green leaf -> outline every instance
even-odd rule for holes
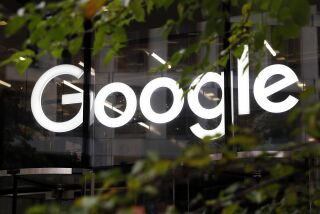
[[[58,26],[50,28],[50,30],[46,32],[49,33],[46,36],[50,37],[51,40],[56,41],[60,41],[64,40],[67,34],[67,29],[64,29],[68,27],[67,26],[58,25]]]
[[[278,13],[281,7],[282,4],[283,6],[283,0],[272,0],[270,6],[270,11],[271,11],[276,14]]]
[[[263,202],[266,198],[266,196],[263,191],[256,190],[251,192],[247,195],[247,198],[249,198],[249,200],[255,203],[259,204]]]
[[[137,161],[134,165],[131,172],[132,174],[136,174],[142,171],[143,167],[145,166],[145,162],[140,160],[141,161]]]
[[[115,53],[116,52],[112,49],[110,49],[104,57],[103,62],[103,63],[107,64],[112,60]]]
[[[304,0],[294,0],[290,5],[292,9],[290,10],[295,14],[293,17],[294,20],[298,25],[303,26],[309,23],[310,19],[310,6],[308,1]]]
[[[96,206],[97,202],[98,202],[98,198],[96,197],[82,197],[80,200],[76,201],[76,205],[80,207],[85,211],[89,212],[88,211],[91,209]]]
[[[158,192],[158,190],[155,186],[151,185],[147,185],[143,187],[144,192],[149,194],[152,195],[156,195]]]
[[[222,210],[222,214],[231,214],[235,213],[238,208],[238,204],[232,204],[226,207]]]
[[[248,15],[252,7],[252,2],[249,1],[249,2],[243,5],[242,8],[242,14],[244,15]]]
[[[150,14],[153,8],[154,4],[154,2],[152,1],[146,1],[147,7],[147,13]]]
[[[296,25],[298,24],[292,23],[288,23],[284,25],[286,25],[286,27],[281,27],[283,36],[285,36],[285,38],[297,38],[300,34],[300,30],[301,30],[300,26]]]
[[[267,10],[269,7],[271,1],[261,0],[259,1],[257,1],[256,4],[258,4],[260,9],[263,10]]]
[[[142,184],[140,180],[139,179],[135,177],[132,177],[128,179],[127,184],[129,191],[137,191],[141,188]]]
[[[32,64],[32,59],[30,58],[25,58],[24,60],[20,60],[16,61],[16,68],[19,74],[23,74],[28,67]]]
[[[178,214],[179,213],[177,209],[172,205],[170,207],[169,205],[166,209],[165,213],[163,214]]]
[[[174,28],[175,22],[175,21],[171,19],[168,19],[166,23],[163,28],[162,36],[165,38],[168,38],[168,36],[172,30],[173,26]]]
[[[177,10],[180,18],[182,18],[184,13],[184,4],[180,3],[177,5]]]
[[[79,15],[77,15],[74,19],[74,27],[79,29],[83,29],[83,23],[84,19],[83,16]],[[81,33],[81,30],[80,31]]]
[[[303,91],[301,92],[299,97],[301,98],[299,99],[306,100],[312,96],[313,94],[314,96],[316,91],[315,87],[308,87]]]
[[[25,60],[23,59],[33,57],[35,56],[35,54],[32,50],[28,49],[21,51],[19,51],[13,54],[8,58],[0,63],[0,67],[3,66],[7,65],[8,64],[13,62],[16,63],[21,60]]]
[[[224,191],[224,192],[228,194],[231,194],[238,190],[240,186],[239,187],[239,183],[235,183],[231,185]]]
[[[27,210],[26,214],[43,214],[47,213],[48,210],[46,205],[37,205],[33,206]]]
[[[95,55],[99,52],[101,51],[104,46],[104,42],[106,37],[104,28],[99,28],[95,33],[94,37],[93,50],[93,55]]]
[[[298,107],[295,107],[294,109],[290,111],[287,121],[288,121],[288,124],[290,124],[294,122],[298,117],[300,114],[301,116],[302,109]]]
[[[77,37],[69,42],[68,49],[72,56],[73,55],[74,55],[78,53],[81,47],[83,38],[81,37],[83,36],[77,36]]]
[[[219,59],[218,64],[222,67],[226,67],[227,64],[229,60],[229,54],[227,54],[223,56]]]
[[[244,46],[242,43],[240,46],[239,44],[233,52],[233,54],[236,58],[240,59],[244,50]]]
[[[39,48],[44,49],[49,49],[50,47],[50,39],[47,37],[43,37],[42,39],[38,40],[38,42],[36,44]]]
[[[265,38],[266,36],[266,28],[265,26],[260,24],[259,26],[258,24],[256,31],[254,35],[254,45],[255,49],[259,49],[263,47]]]
[[[320,207],[320,199],[317,199],[313,201],[313,204],[318,207]]]
[[[17,32],[27,21],[28,19],[26,17],[14,16],[14,17],[10,19],[5,29],[6,36],[10,36]]]
[[[113,33],[112,36],[112,41],[114,42],[123,44],[124,43],[127,41],[127,35],[125,29],[121,27],[116,27],[118,28],[115,28]],[[120,46],[116,48],[121,48]],[[115,46],[116,46],[116,44],[112,45]]]
[[[161,175],[167,173],[167,172],[170,168],[171,164],[171,162],[167,160],[163,160],[158,162],[153,166],[154,171],[155,170],[158,175]]]
[[[276,183],[275,184],[271,184],[265,187],[265,191],[267,195],[273,198],[277,198],[275,197],[277,196],[280,189],[280,185]]]
[[[52,56],[58,59],[60,59],[62,55],[63,49],[64,48],[59,47],[61,48],[57,48],[51,51]]]
[[[272,167],[270,171],[273,178],[278,178],[290,175],[291,174],[294,172],[294,168],[292,166],[283,164],[276,164],[276,165]]]
[[[234,7],[238,6],[238,0],[231,0],[231,5]]]
[[[30,22],[28,26],[29,31],[33,31],[38,25],[42,20],[42,17],[36,14],[32,15],[30,18]]]
[[[285,195],[285,201],[288,206],[295,206],[297,203],[297,199],[298,197],[296,191],[291,188],[289,189],[287,189]]]
[[[142,0],[132,0],[130,3],[130,7],[137,21],[140,22],[144,21],[145,16],[145,12],[143,7],[143,3]]]
[[[167,8],[175,1],[173,0],[156,0],[155,2],[154,0],[154,4],[159,8]]]
[[[171,56],[171,57],[169,61],[170,61],[170,65],[175,66],[180,62],[183,56],[183,53],[177,52],[175,53]]]

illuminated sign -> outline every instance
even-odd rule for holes
[[[193,90],[190,90],[186,98],[191,111],[198,117],[204,119],[213,119],[221,116],[220,124],[215,128],[211,130],[204,129],[198,122],[190,127],[193,134],[199,138],[207,136],[214,136],[218,134],[222,136],[225,134],[225,125],[224,116],[225,112],[224,99],[224,73],[219,74],[213,72],[209,72],[201,76],[196,77],[189,87]],[[150,81],[143,89],[140,96],[139,104],[142,114],[151,122],[160,124],[167,123],[175,119],[182,110],[185,100],[182,89],[180,89],[176,81],[167,77],[160,77]],[[103,87],[94,99],[91,92],[91,112],[94,113],[98,121],[107,127],[115,128],[120,127],[128,123],[133,117],[136,111],[138,103],[136,95],[131,87],[121,82],[113,82]],[[272,113],[279,113],[287,111],[294,107],[297,103],[298,99],[290,95],[280,102],[273,102],[268,97],[299,81],[297,76],[289,67],[280,64],[276,64],[267,67],[262,70],[257,77],[254,83],[253,92],[255,99],[261,108]],[[51,80],[61,75],[70,75],[78,79],[82,76],[83,72],[80,68],[72,65],[58,65],[45,72],[36,83],[31,96],[31,106],[32,112],[37,122],[44,128],[53,132],[66,132],[74,129],[81,125],[83,120],[83,109],[82,104],[78,113],[70,120],[63,122],[56,122],[49,119],[43,111],[41,102],[44,89]],[[238,111],[239,115],[250,114],[249,91],[249,73],[248,66],[244,65],[248,63],[248,57],[246,53],[238,61]],[[199,99],[199,94],[203,86],[209,83],[217,83],[221,89],[222,93],[220,101],[218,105],[212,108],[206,108],[201,105]],[[153,110],[151,104],[151,98],[156,90],[164,87],[168,89],[173,93],[173,103],[169,110],[163,113],[158,113]],[[107,116],[104,107],[112,104],[106,104],[106,98],[114,93],[120,93],[126,98],[126,107],[123,112],[117,109],[115,111],[120,112],[120,116],[115,118]],[[83,97],[82,89],[78,89],[79,93],[62,95],[62,105],[77,103],[82,103]],[[280,80],[266,86],[267,81],[275,75],[280,75],[284,77]],[[245,53],[248,51],[246,46]]]

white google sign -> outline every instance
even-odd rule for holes
[[[190,86],[195,88],[188,93],[186,98],[189,106],[193,113],[197,116],[204,119],[213,119],[222,116],[220,124],[214,129],[210,130],[204,129],[198,122],[190,127],[193,134],[200,138],[207,136],[213,136],[219,134],[223,136],[225,132],[224,111],[224,73],[219,74],[217,73],[209,72],[202,76],[197,76]],[[185,100],[182,89],[180,89],[176,81],[167,77],[159,77],[151,81],[144,87],[140,96],[139,103],[140,108],[145,118],[154,123],[162,124],[167,123],[175,119],[182,110]],[[120,82],[113,82],[103,87],[93,100],[93,94],[91,97],[91,108],[99,122],[108,127],[115,128],[123,126],[131,120],[135,114],[138,103],[136,95],[130,86]],[[274,113],[279,113],[287,111],[294,107],[297,103],[298,99],[290,95],[280,102],[272,102],[268,97],[299,81],[295,73],[287,66],[280,64],[276,64],[267,67],[262,70],[257,77],[254,83],[253,91],[256,101],[264,110]],[[84,71],[74,65],[58,65],[45,72],[36,83],[31,96],[31,106],[32,112],[37,122],[46,129],[53,132],[66,132],[74,129],[83,123],[83,106],[73,118],[64,122],[58,122],[50,120],[45,114],[42,107],[42,95],[45,88],[50,81],[56,77],[62,75],[70,75],[76,78],[80,78]],[[249,91],[249,73],[248,66],[244,66],[248,63],[248,57],[246,53],[238,62],[238,97],[239,115],[250,114]],[[218,105],[209,109],[202,106],[199,101],[198,95],[202,87],[208,83],[215,83],[220,86],[222,93],[221,99]],[[150,101],[155,91],[162,87],[168,88],[173,93],[173,104],[167,112],[163,113],[157,113],[152,109]],[[113,93],[122,93],[126,100],[126,107],[119,117],[113,118],[107,115],[104,108],[106,102],[106,98]],[[62,104],[82,103],[82,92],[75,94],[62,95]],[[282,79],[268,86],[265,85],[271,77],[276,75],[282,75]]]

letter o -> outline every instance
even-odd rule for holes
[[[137,107],[137,101],[136,96],[133,90],[127,85],[123,83],[118,82],[114,82],[107,85],[102,88],[97,95],[94,104],[94,108],[96,117],[99,122],[108,127],[113,128],[120,127],[124,125],[130,121],[134,115]],[[122,93],[126,100],[126,108],[124,112],[118,117],[116,118],[111,118],[105,113],[104,106],[109,104],[106,103],[106,98],[111,94],[117,92]]]
[[[141,93],[140,100],[140,107],[141,111],[146,118],[152,122],[162,124],[162,123],[166,123],[172,120],[178,116],[182,109],[184,104],[183,91],[181,88],[180,90],[176,81],[170,78],[166,77],[160,77],[149,82],[144,88]],[[167,112],[163,113],[157,113],[152,109],[150,100],[152,95],[156,89],[160,88],[163,87],[167,88],[172,92],[173,96],[173,103],[171,107]]]

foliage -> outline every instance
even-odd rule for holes
[[[300,29],[309,22],[309,3],[305,0],[188,0],[181,1],[165,0],[89,0],[83,1],[65,0],[57,2],[35,4],[29,3],[14,16],[9,19],[6,28],[6,36],[11,36],[23,29],[28,30],[28,35],[21,49],[2,62],[1,66],[15,62],[18,71],[22,73],[34,62],[49,52],[54,58],[60,58],[65,51],[75,56],[80,50],[85,31],[84,22],[91,22],[93,27],[87,31],[94,32],[93,52],[95,55],[108,48],[103,60],[107,63],[127,44],[127,29],[134,23],[145,23],[149,16],[156,11],[165,11],[169,8],[175,8],[177,16],[168,18],[163,25],[163,35],[166,39],[173,30],[177,29],[187,22],[195,22],[196,14],[206,21],[204,32],[199,42],[174,53],[166,64],[156,68],[152,71],[166,70],[169,66],[174,67],[204,49],[205,53],[199,64],[186,66],[180,76],[180,87],[186,87],[194,75],[211,71],[218,72],[227,66],[231,57],[240,58],[247,43],[257,58],[253,60],[258,68],[263,48],[263,42],[270,33],[275,48],[280,50],[284,40],[298,37]],[[229,140],[222,150],[222,158],[218,161],[213,161],[211,155],[214,151],[208,138],[201,143],[186,147],[181,155],[174,160],[160,159],[157,154],[149,154],[147,158],[136,162],[129,173],[116,169],[106,171],[99,174],[98,179],[103,185],[96,196],[82,197],[71,207],[63,207],[56,205],[48,206],[44,205],[32,207],[28,213],[32,214],[39,213],[146,213],[145,207],[135,202],[142,197],[154,198],[161,194],[161,185],[171,173],[183,168],[196,172],[221,176],[228,170],[242,171],[250,175],[264,173],[264,178],[261,182],[257,177],[249,176],[243,180],[230,183],[229,187],[222,190],[214,197],[209,197],[200,193],[192,201],[195,213],[304,213],[309,212],[310,202],[314,206],[320,206],[319,189],[315,188],[310,191],[305,187],[306,179],[318,169],[312,165],[306,168],[306,160],[314,156],[318,156],[320,151],[316,146],[307,144],[294,144],[284,148],[290,155],[286,158],[275,161],[276,154],[263,153],[251,161],[239,159],[233,149],[235,144],[246,151],[253,150],[259,141],[254,135],[246,130],[236,129],[238,134]],[[319,104],[316,103],[306,110],[297,109],[288,120],[293,121],[302,113],[310,135],[319,140]],[[211,47],[225,40],[217,61],[211,62],[209,58]],[[180,213],[177,207],[169,206],[164,213]],[[231,10],[233,15],[239,15],[239,21],[229,24]],[[269,25],[270,21],[277,23],[271,31]]]
[[[227,65],[230,57],[229,53],[232,52],[235,57],[240,58],[243,50],[244,44],[248,44],[253,52],[261,52],[266,35],[271,32],[274,44],[275,48],[280,49],[285,39],[299,37],[300,28],[309,22],[309,6],[307,0],[218,0],[190,0],[184,1],[162,0],[115,0],[111,1],[101,0],[87,0],[83,1],[73,0],[63,0],[63,1],[47,3],[43,2],[37,4],[29,3],[19,10],[17,14],[9,19],[6,29],[7,36],[11,36],[26,27],[29,34],[24,43],[22,49],[1,63],[2,66],[11,63],[15,63],[18,71],[22,73],[35,61],[45,54],[50,53],[56,58],[61,58],[63,52],[67,51],[72,55],[77,54],[81,47],[83,36],[85,32],[84,23],[89,20],[93,27],[87,31],[94,31],[93,53],[98,54],[103,48],[109,47],[103,61],[107,63],[127,44],[127,28],[134,23],[141,23],[146,22],[146,18],[156,11],[165,11],[169,8],[175,8],[177,16],[173,18],[169,17],[163,25],[163,35],[166,39],[172,30],[177,29],[186,22],[194,22],[196,16],[201,16],[206,21],[204,33],[199,43],[194,44],[173,54],[166,65],[161,66],[155,69],[156,71],[168,69],[168,64],[173,67],[179,64],[182,60],[190,57],[201,50],[205,50],[205,54],[201,59],[199,64],[185,67],[180,77],[180,86],[184,88],[195,74],[204,73],[208,71],[219,71]],[[228,42],[222,47],[218,60],[212,63],[209,59],[209,54],[212,46],[222,41],[222,38],[226,38]],[[233,23],[228,27],[231,11],[240,17],[239,21]],[[272,31],[267,27],[272,18],[278,22]]]
[[[98,193],[94,196],[81,197],[70,207],[63,207],[56,205],[47,206],[41,205],[32,207],[27,214],[50,213],[146,213],[146,204],[137,202],[141,198],[155,198],[160,195],[162,186],[168,176],[172,176],[172,172],[185,167],[194,173],[206,174],[213,174],[218,177],[230,170],[241,171],[253,176],[258,170],[265,176],[260,182],[259,177],[249,176],[243,180],[232,182],[215,197],[208,197],[199,190],[198,195],[191,199],[193,213],[221,213],[225,214],[238,213],[306,213],[310,211],[310,202],[319,207],[319,189],[315,188],[312,194],[305,186],[309,174],[317,171],[316,167],[306,167],[305,162],[307,158],[320,155],[320,147],[308,144],[294,144],[284,148],[291,152],[289,157],[279,160],[274,160],[277,154],[263,153],[255,158],[254,161],[242,160],[229,148],[235,143],[241,145],[252,139],[252,135],[244,137],[248,134],[241,134],[241,138],[228,143],[222,153],[223,157],[217,161],[211,160],[212,148],[209,141],[204,140],[201,144],[186,147],[181,155],[175,160],[160,159],[156,154],[149,154],[147,158],[136,162],[129,173],[125,173],[119,168],[112,169],[98,174],[98,180],[102,183]],[[173,206],[169,206],[164,210],[159,211],[165,213],[178,213],[182,212]],[[256,143],[254,143],[246,149],[253,149]]]

